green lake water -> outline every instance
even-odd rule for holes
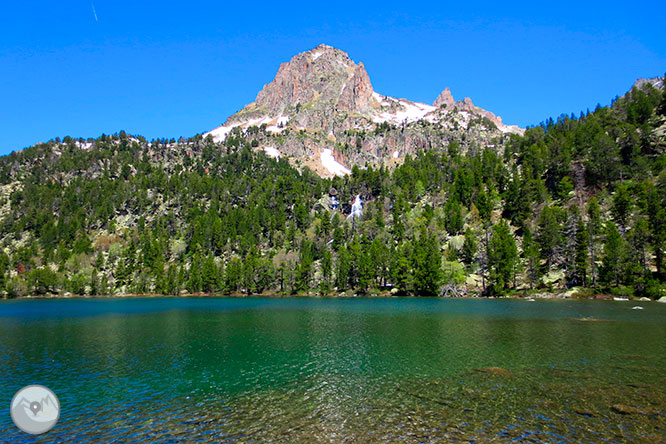
[[[0,301],[0,404],[0,442],[360,442],[459,442],[666,443],[666,304],[587,301],[559,301],[388,299],[137,298],[131,299]],[[15,391],[28,384],[44,384],[58,395],[62,408],[59,423],[47,434],[35,437],[20,432],[11,421],[8,407]],[[631,310],[641,304],[645,310]]]

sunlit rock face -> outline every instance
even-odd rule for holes
[[[258,142],[255,146],[270,155],[277,152],[297,167],[308,167],[324,177],[350,174],[353,165],[361,167],[368,165],[390,167],[402,162],[407,154],[414,155],[428,149],[448,146],[451,141],[458,142],[462,151],[490,146],[499,148],[510,133],[522,133],[522,129],[504,124],[499,116],[475,106],[468,97],[456,102],[449,88],[444,89],[432,105],[386,96],[374,91],[364,64],[354,62],[347,53],[327,45],[320,45],[313,49],[299,54],[280,66],[274,79],[263,87],[254,101],[229,118],[223,125],[205,134],[212,136],[217,142],[224,141],[234,129],[237,134]]]

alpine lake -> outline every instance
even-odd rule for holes
[[[666,305],[652,302],[620,302],[547,300],[532,302],[512,300],[389,298],[135,298],[27,300],[0,301],[0,402],[5,405],[0,416],[0,442],[58,442],[273,443],[327,443],[442,442],[653,443],[666,442]],[[57,394],[61,407],[59,423],[44,435],[28,435],[14,427],[8,409],[15,391],[31,384],[44,384]]]

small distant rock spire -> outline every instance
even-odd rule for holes
[[[450,90],[447,86],[440,94],[437,98],[433,104],[433,106],[438,107],[442,106],[443,105],[449,106],[454,104],[455,103]]]

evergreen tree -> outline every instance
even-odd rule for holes
[[[326,295],[331,289],[331,285],[332,269],[333,265],[332,256],[331,252],[327,249],[324,253],[322,259],[321,265],[322,275],[322,279],[320,287],[320,291]]]
[[[606,225],[606,234],[603,249],[603,254],[601,274],[602,281],[608,284],[619,285],[622,277],[624,254],[624,241],[615,224],[609,221]]]
[[[491,293],[500,294],[509,288],[515,277],[518,260],[518,252],[516,244],[510,228],[505,219],[502,219],[499,223],[493,226],[493,231],[490,239],[488,255],[490,273],[489,276]]]
[[[472,229],[468,227],[465,231],[463,244],[462,249],[462,258],[464,262],[469,265],[474,264],[474,259],[478,249],[478,242],[476,238],[476,233]]]
[[[274,269],[272,264],[267,258],[263,257],[259,257],[256,262],[255,266],[254,289],[256,293],[260,294],[272,286],[274,279]]]
[[[164,294],[175,295],[179,295],[180,291],[180,286],[178,278],[178,273],[176,265],[170,265],[168,268],[166,278],[166,283],[164,287]]]
[[[560,208],[545,206],[541,212],[538,221],[538,229],[537,242],[540,248],[541,255],[546,261],[547,270],[549,270],[555,260],[562,243],[562,239],[561,226],[559,221],[560,213]]]
[[[433,235],[427,232],[426,228],[422,228],[418,237],[414,243],[411,260],[413,272],[413,285],[415,293],[421,295],[434,296],[439,294],[439,285],[442,277],[441,260],[441,254],[439,248],[439,243]]]
[[[404,243],[394,249],[391,259],[391,279],[394,286],[400,294],[405,294],[410,291],[412,282],[412,272],[410,264],[410,259],[409,246]]]
[[[491,216],[492,210],[492,202],[490,198],[487,194],[483,186],[481,186],[478,193],[476,201],[476,207],[482,220],[489,220]],[[462,229],[462,223],[461,226]]]
[[[215,262],[215,260],[212,254],[209,254],[203,262],[202,277],[202,288],[203,292],[208,293],[219,291],[220,287],[220,277],[219,270]]]
[[[462,230],[463,226],[462,209],[460,203],[454,198],[448,200],[445,209],[445,225],[447,232],[451,235],[456,235]]]
[[[617,188],[613,197],[613,204],[612,209],[613,215],[622,232],[626,229],[628,220],[631,213],[633,200],[628,186],[624,184],[620,184]]]
[[[187,289],[189,293],[197,293],[201,292],[203,288],[203,284],[202,265],[201,255],[198,250],[193,256],[190,264],[188,280],[187,285]]]
[[[369,253],[369,259],[372,269],[372,277],[376,285],[380,286],[384,285],[386,280],[389,266],[390,254],[389,250],[385,242],[378,237],[377,237],[371,242]]]
[[[577,285],[587,286],[587,274],[588,254],[590,246],[589,232],[581,219],[579,219],[576,229],[575,244],[575,254],[573,276]]]
[[[602,228],[601,221],[601,212],[597,201],[594,197],[589,200],[587,207],[587,211],[589,220],[588,224],[589,244],[590,269],[592,280],[592,285],[597,286],[597,247],[598,239],[601,233]]]
[[[531,289],[535,287],[533,286],[538,282],[540,275],[539,264],[540,258],[538,246],[534,240],[532,232],[529,227],[525,227],[522,240],[523,258],[525,265],[526,277]]]
[[[649,225],[647,221],[644,217],[637,215],[634,219],[632,229],[627,233],[625,270],[627,274],[624,281],[633,286],[638,293],[644,293],[649,280],[651,280],[651,274],[647,265],[647,248],[649,236]]]
[[[339,291],[343,291],[349,288],[350,273],[351,263],[349,253],[346,247],[342,246],[338,252],[336,268],[336,286]]]
[[[620,154],[618,145],[611,137],[604,133],[600,133],[593,141],[591,145],[586,168],[589,178],[591,184],[599,185],[603,183],[609,184],[619,176],[620,168]]]
[[[234,292],[239,290],[241,285],[242,277],[242,263],[238,257],[233,257],[229,262],[226,268],[226,271],[224,275],[225,286],[225,290],[229,292]]]
[[[313,261],[313,257],[310,243],[304,239],[301,244],[300,253],[300,261],[298,266],[295,287],[296,292],[306,292],[310,287],[310,283],[312,275]]]

